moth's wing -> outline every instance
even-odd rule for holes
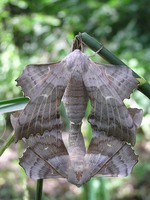
[[[70,162],[69,156],[66,148],[62,140],[61,132],[57,129],[53,129],[51,132],[47,131],[46,130],[42,136],[38,135],[39,136],[32,136],[27,139],[26,142],[29,147],[20,160],[20,164],[25,170],[27,174],[28,175],[32,178],[47,178],[55,176],[67,178],[68,169]],[[33,158],[33,162],[30,163],[32,157],[28,155],[32,152]],[[44,169],[44,162],[46,167]],[[39,164],[40,166],[38,166],[38,162]]]
[[[10,115],[10,119],[13,129],[15,129],[16,124],[18,120],[19,116],[20,115],[22,111],[17,111],[19,112],[16,112]]]
[[[22,158],[20,158],[20,163],[19,163],[24,169],[27,175],[28,176],[33,179],[38,179],[55,178],[61,178],[62,176],[48,163],[39,156],[41,155],[36,154],[29,146],[24,153]]]
[[[143,110],[142,109],[132,108],[128,108],[128,110],[133,119],[134,124],[137,129],[139,128],[142,121],[143,114]]]
[[[131,174],[133,168],[138,161],[138,156],[135,155],[134,152],[130,146],[126,144],[114,155],[112,159],[111,159],[101,168],[97,174],[97,175],[112,176],[122,176],[124,177],[130,175],[130,172]]]
[[[105,74],[109,81],[110,85],[112,85],[115,90],[123,101],[125,98],[129,98],[130,95],[135,88],[137,88],[139,82],[137,80],[133,75],[133,74],[132,70],[125,66],[126,65],[122,66],[121,65],[117,66],[117,65],[106,64],[104,65],[96,65],[100,68],[103,68],[103,70],[105,73]]]
[[[27,65],[22,74],[19,78],[16,79],[18,87],[20,85],[24,93],[24,95],[29,97],[32,99],[34,99],[41,94],[41,90],[45,89],[45,87],[49,86],[51,91],[52,89],[53,91],[53,85],[55,85],[56,80],[58,77],[57,73],[59,73],[63,70],[62,67],[63,63],[61,62],[55,62],[57,63],[45,64],[35,64]],[[50,86],[50,81],[53,84],[51,85]]]
[[[65,177],[67,176],[67,171],[70,160],[69,159],[68,152],[63,142],[61,133],[59,129],[57,128],[56,128],[51,131],[52,132],[46,131],[45,132],[43,136],[36,136],[36,139],[34,136],[28,139],[27,143],[33,151],[40,155],[43,159],[50,163],[57,171]]]
[[[126,176],[130,174],[132,169],[137,162],[138,159],[131,147],[131,146],[121,141],[114,138],[113,136],[109,137],[104,133],[102,133],[99,137],[99,133],[95,132],[85,157],[86,163],[86,172],[83,179],[83,182],[90,177],[92,177],[96,175],[115,176]]]
[[[24,71],[22,76],[17,79],[18,85],[20,85],[24,91],[25,95],[30,97],[30,101],[20,115],[16,123],[15,130],[15,140],[16,142],[24,137],[27,138],[32,134],[33,135],[39,134],[43,134],[45,130],[50,130],[54,127],[59,125],[59,108],[61,100],[68,82],[70,78],[70,73],[67,69],[65,60],[61,60],[63,61],[57,63],[45,65],[31,65],[27,66]]]
[[[89,118],[89,122],[91,123],[93,129],[96,129],[100,131],[104,131],[108,136],[114,136],[121,140],[127,141],[133,145],[135,144],[135,141],[136,127],[134,124],[134,119],[133,117],[125,106],[122,101],[121,88],[119,89],[121,90],[116,91],[116,85],[114,88],[114,83],[110,80],[106,74],[105,69],[103,66],[98,65],[91,61],[89,65],[88,71],[84,74],[83,75],[83,80],[90,99],[92,104],[92,110],[91,114]],[[127,97],[129,94],[129,90],[127,90],[126,95]],[[122,80],[119,80],[118,84],[118,87],[122,87],[122,85],[119,86],[120,81]],[[122,76],[125,75],[123,71]],[[141,115],[138,117],[141,119]],[[137,120],[140,122],[142,120]],[[117,84],[117,80],[115,83]],[[112,67],[113,69],[113,64]]]

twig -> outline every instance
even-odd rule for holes
[[[36,195],[35,200],[42,200],[42,193],[43,183],[43,179],[39,179],[38,181],[37,179],[36,193]]]
[[[3,144],[0,149],[0,157],[4,152],[10,145],[14,140],[14,131],[7,139]]]
[[[109,193],[106,187],[106,177],[100,177],[101,187],[101,191],[102,199],[105,200],[110,200]]]
[[[79,34],[80,38],[82,35],[82,41],[94,51],[96,52],[107,61],[112,64],[119,65],[124,65],[128,66],[119,59],[112,53],[108,50],[100,43],[97,40],[86,33],[84,32],[85,33],[81,33]],[[135,77],[140,83],[138,87],[138,90],[143,93],[143,94],[149,98],[150,98],[150,84],[147,83],[145,79],[141,77],[133,71],[133,74]]]

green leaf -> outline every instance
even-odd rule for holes
[[[28,98],[21,97],[19,98],[14,99],[10,100],[2,101],[0,103],[0,114],[8,113],[21,110],[24,109],[24,108],[29,100]]]

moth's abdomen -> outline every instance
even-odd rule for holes
[[[83,120],[82,119],[84,116],[87,105],[88,98],[86,90],[84,84],[82,80],[81,74],[77,73],[76,76],[71,79],[66,89],[65,93],[63,97],[63,102],[64,102],[67,114],[71,122],[75,123],[79,123]]]
[[[84,140],[83,136],[81,132],[81,123],[77,124],[71,123],[71,130],[69,136],[69,140],[68,151],[70,158],[71,162],[71,166],[69,167],[68,174],[68,180],[72,183],[78,185],[79,185],[79,183],[82,178],[85,167],[85,161],[84,159],[86,151],[85,146]]]
[[[68,147],[69,151],[69,154],[72,155],[73,160],[79,160],[76,158],[81,158],[82,156],[82,159],[85,154],[85,145],[83,136],[81,132],[81,123],[77,124],[71,123],[71,127],[70,127],[71,129],[69,135],[69,143]]]

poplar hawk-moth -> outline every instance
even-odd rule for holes
[[[20,114],[12,116],[12,122],[15,132],[15,140],[16,142],[24,137],[28,147],[20,160],[20,164],[25,170],[28,176],[34,179],[54,178],[59,177],[65,178],[70,182],[78,186],[80,186],[92,177],[97,175],[114,176],[125,176],[129,174],[137,161],[137,157],[130,146],[135,144],[136,130],[140,125],[142,117],[142,111],[138,109],[126,108],[123,102],[124,99],[129,97],[132,92],[138,85],[138,81],[134,77],[131,70],[125,66],[121,66],[98,64],[91,60],[83,53],[79,49],[75,49],[61,61],[56,63],[36,65],[28,65],[21,76],[17,80],[19,86],[21,86],[25,96],[30,98],[29,102],[25,108]],[[92,138],[88,148],[86,151],[84,140],[81,131],[81,126],[87,105],[88,100],[91,100],[92,110],[88,119],[92,128]],[[60,117],[60,103],[63,100],[67,113],[71,123],[68,146],[66,147],[62,139],[62,125]]]

